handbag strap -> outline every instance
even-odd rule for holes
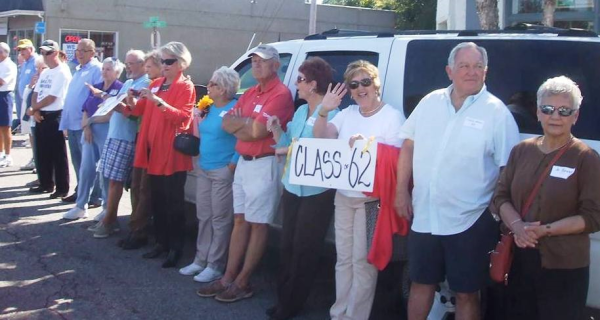
[[[524,218],[531,206],[533,202],[535,197],[539,191],[541,185],[545,179],[548,174],[550,170],[553,166],[566,151],[572,143],[573,139],[572,137],[567,144],[562,147],[559,151],[549,163],[540,176],[537,181],[525,204],[522,208],[521,213],[521,218]]]

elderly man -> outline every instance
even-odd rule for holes
[[[31,188],[29,192],[38,193],[52,192],[56,185],[56,192],[52,194],[50,198],[55,198],[62,194],[66,194],[69,189],[69,174],[66,147],[63,134],[59,129],[59,125],[67,89],[72,77],[67,65],[61,62],[59,55],[59,45],[55,41],[45,40],[40,48],[44,61],[48,68],[42,72],[32,95],[32,105],[27,112],[34,117],[37,123],[35,133],[37,155],[40,186]]]
[[[16,64],[9,58],[10,48],[5,42],[0,42],[0,167],[6,167],[11,166],[13,161],[10,154],[11,150],[12,140],[11,126],[12,122],[13,100],[13,92],[16,86],[17,68]]]
[[[118,205],[123,193],[123,185],[132,171],[137,131],[137,122],[134,117],[130,118],[125,116],[119,112],[113,112],[110,118],[110,124],[104,151],[103,151],[100,171],[103,175],[104,190],[106,190],[106,208],[95,220],[100,222],[92,228],[95,238],[106,238],[118,229],[117,214]],[[130,90],[138,90],[149,87],[150,81],[144,70],[144,52],[140,50],[129,50],[126,55],[125,64],[128,79],[118,94],[126,93]],[[129,101],[132,105],[134,101]]]
[[[260,45],[250,55],[252,63],[252,74],[259,84],[245,91],[236,106],[223,120],[223,129],[237,137],[236,150],[240,155],[233,183],[234,205],[234,225],[230,242],[227,269],[222,279],[214,281],[198,290],[198,295],[204,297],[213,297],[222,302],[232,302],[251,297],[253,293],[249,280],[260,261],[265,250],[268,232],[268,224],[271,223],[276,212],[282,188],[280,182],[281,166],[274,155],[275,151],[272,147],[275,143],[272,134],[266,130],[267,117],[276,115],[284,125],[291,119],[294,109],[291,95],[286,86],[282,84],[277,75],[277,71],[280,65],[279,54],[274,47],[267,45]]]
[[[519,132],[512,115],[500,100],[488,92],[484,83],[486,75],[488,59],[486,50],[473,43],[460,43],[451,51],[446,72],[452,84],[447,88],[434,91],[422,99],[401,129],[401,138],[405,139],[398,165],[397,207],[400,215],[413,221],[409,237],[409,266],[412,283],[408,307],[409,319],[426,319],[432,305],[436,285],[446,279],[456,295],[457,306],[456,319],[480,319],[479,292],[487,282],[489,261],[488,254],[495,244],[498,226],[487,209],[501,168],[506,165],[511,150],[519,141]],[[409,185],[411,174],[415,182],[411,200]]]
[[[89,90],[85,84],[95,84],[101,82],[101,74],[102,64],[95,57],[95,44],[93,40],[89,39],[81,39],[77,45],[75,52],[76,57],[79,63],[74,74],[69,86],[65,100],[64,107],[59,129],[67,131],[70,155],[73,166],[78,180],[82,154],[82,147],[81,143],[82,135],[82,107],[89,94]],[[101,193],[99,181],[101,179],[96,179],[96,183],[93,190],[89,203],[94,206],[99,206]],[[77,195],[77,186],[75,192],[71,196],[63,198],[63,202],[75,202]]]
[[[13,121],[13,128],[20,123],[21,117],[21,106],[26,86],[30,83],[36,72],[35,60],[36,58],[35,50],[32,42],[28,39],[22,39],[18,41],[16,49],[23,62],[19,70],[16,94],[15,96],[16,100],[17,121]],[[21,167],[21,170],[30,170],[35,168],[33,157],[25,166]]]

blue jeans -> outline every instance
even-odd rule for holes
[[[71,159],[77,179],[77,185],[75,189],[75,193],[77,193],[79,188],[80,178],[80,170],[82,159],[82,148],[83,130],[68,130],[68,142]],[[97,178],[89,201],[92,202],[100,202],[101,190],[99,182]]]
[[[16,88],[14,92],[13,91],[14,97],[16,114],[16,118],[14,120],[13,118],[12,128],[10,129],[13,129],[21,123],[21,119],[22,115],[21,113],[22,101],[21,94],[17,92]]]
[[[86,204],[91,200],[92,190],[95,186],[100,184],[99,181],[101,175],[97,173],[97,167],[108,133],[109,123],[91,124],[92,134],[93,138],[91,143],[86,142],[82,136],[81,144],[82,146],[82,156],[80,166],[78,191],[76,203],[77,207],[84,209]]]

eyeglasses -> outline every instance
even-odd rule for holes
[[[297,83],[303,82],[307,81],[307,78],[301,76],[297,76],[297,80],[296,78]]]
[[[87,49],[89,50],[77,49],[74,51],[77,53],[85,52],[83,53],[88,52],[92,52],[95,50]]]
[[[219,86],[218,85],[218,84],[212,81],[210,81],[207,83],[207,87]]]
[[[574,109],[565,107],[555,107],[551,105],[541,105],[539,108],[542,113],[547,115],[551,115],[557,110],[558,110],[558,114],[562,117],[568,117],[575,113],[578,109]]]
[[[348,83],[348,87],[351,89],[357,89],[359,86],[360,85],[364,87],[368,87],[372,85],[373,81],[371,78],[364,78],[359,81],[353,80],[355,81],[351,81]]]
[[[136,64],[142,63],[144,61],[137,61],[133,62],[125,62],[125,64],[128,68],[129,67]]]
[[[161,63],[166,65],[170,65],[169,66],[174,64],[174,63],[178,61],[178,59],[174,58],[172,59],[161,59]]]
[[[54,53],[56,51],[40,51],[40,54],[48,56]]]

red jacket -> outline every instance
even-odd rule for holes
[[[158,89],[166,79],[162,77],[154,80],[148,88],[169,105],[164,112],[152,102],[146,99],[139,100],[131,115],[139,116],[143,115],[139,134],[137,139],[134,163],[134,167],[145,168],[152,175],[171,175],[177,172],[193,170],[191,157],[175,150],[173,146],[176,133],[188,132],[192,119],[192,111],[195,101],[195,91],[193,83],[182,76],[171,84],[168,90],[163,92]]]
[[[372,244],[367,258],[369,262],[382,271],[386,267],[392,256],[392,238],[393,234],[406,235],[409,228],[409,224],[407,220],[398,216],[397,212],[394,205],[395,200],[397,177],[397,165],[400,152],[399,148],[378,142],[377,159],[375,170],[375,178],[373,192],[369,193],[365,192],[365,195],[378,198],[380,199],[380,209]]]

